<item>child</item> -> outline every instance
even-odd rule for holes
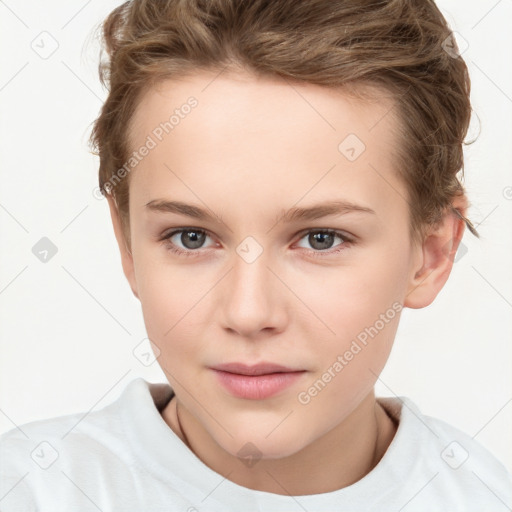
[[[501,463],[469,436],[439,420],[425,416],[409,398],[375,398],[374,386],[392,348],[402,309],[428,307],[447,281],[465,225],[476,234],[466,215],[468,201],[457,175],[463,164],[462,145],[471,117],[469,74],[446,23],[433,1],[249,0],[133,0],[115,9],[102,25],[108,60],[99,69],[110,91],[90,138],[100,158],[99,184],[107,199],[126,277],[142,307],[146,330],[169,384],[151,384],[140,378],[131,381],[119,399],[101,410],[30,423],[1,436],[1,510],[246,511],[355,511],[508,510],[512,505],[511,478]]]

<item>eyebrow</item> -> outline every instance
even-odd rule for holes
[[[346,201],[331,201],[308,207],[294,207],[286,211],[282,209],[281,216],[281,221],[288,222],[292,222],[301,220],[310,221],[332,215],[341,215],[349,213],[356,212],[375,214],[375,211],[368,207],[359,205]],[[220,220],[216,216],[199,207],[178,201],[171,201],[156,199],[148,202],[145,206],[151,211],[180,214],[204,221],[215,221]]]

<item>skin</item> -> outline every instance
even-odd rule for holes
[[[293,84],[245,74],[198,72],[176,82],[164,81],[146,93],[135,112],[130,137],[132,148],[139,148],[153,130],[192,95],[200,102],[130,173],[129,245],[115,203],[108,198],[124,271],[133,292],[141,303],[148,336],[161,352],[157,359],[176,395],[161,414],[168,425],[207,466],[241,486],[279,494],[303,495],[329,492],[355,483],[375,467],[392,440],[397,428],[375,399],[374,386],[392,348],[400,316],[398,312],[338,374],[305,405],[297,397],[315,383],[350,346],[355,337],[397,303],[400,307],[423,308],[432,302],[448,278],[464,228],[463,221],[449,212],[421,243],[414,244],[409,237],[409,207],[406,188],[393,169],[394,130],[397,122],[388,100],[358,102],[342,93],[310,84]],[[221,386],[209,366],[235,361],[251,364],[269,361],[305,371],[291,387],[263,401],[233,397]],[[283,221],[283,212],[295,206],[306,207],[334,200],[344,200],[372,209],[374,213],[351,211],[314,220]],[[151,200],[174,200],[204,208],[214,215],[213,220],[200,220],[181,214],[149,210],[145,205]],[[352,163],[338,150],[338,145],[351,132],[365,142],[366,150]],[[192,238],[177,233],[167,245],[159,239],[173,229],[192,228],[208,231],[202,247],[194,249]],[[308,229],[333,229],[353,238],[352,244],[334,236],[324,249],[308,236]],[[239,245],[249,236],[256,240],[263,252],[250,264],[236,252]],[[250,467],[236,454],[250,441],[262,458]],[[184,251],[196,251],[192,257],[171,253],[171,244]],[[465,214],[465,198],[453,203]]]

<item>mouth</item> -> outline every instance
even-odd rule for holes
[[[272,363],[265,363],[254,365],[246,365],[242,363],[228,363],[216,366],[211,368],[215,374],[219,383],[232,395],[239,398],[258,400],[262,400],[278,394],[293,384],[305,374],[307,370],[301,369],[295,369]]]

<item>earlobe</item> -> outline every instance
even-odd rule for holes
[[[451,208],[449,208],[438,225],[427,233],[421,247],[417,247],[420,253],[416,267],[412,269],[408,292],[404,300],[404,306],[414,309],[422,308],[430,305],[441,290],[446,282],[451,272],[455,256],[463,235],[465,226],[464,220]],[[455,203],[452,208],[457,208]]]
[[[127,279],[133,293],[139,299],[136,281],[135,277],[133,257],[127,242],[123,229],[119,211],[115,202],[111,195],[107,196],[114,231],[120,252],[123,271],[125,276]]]

